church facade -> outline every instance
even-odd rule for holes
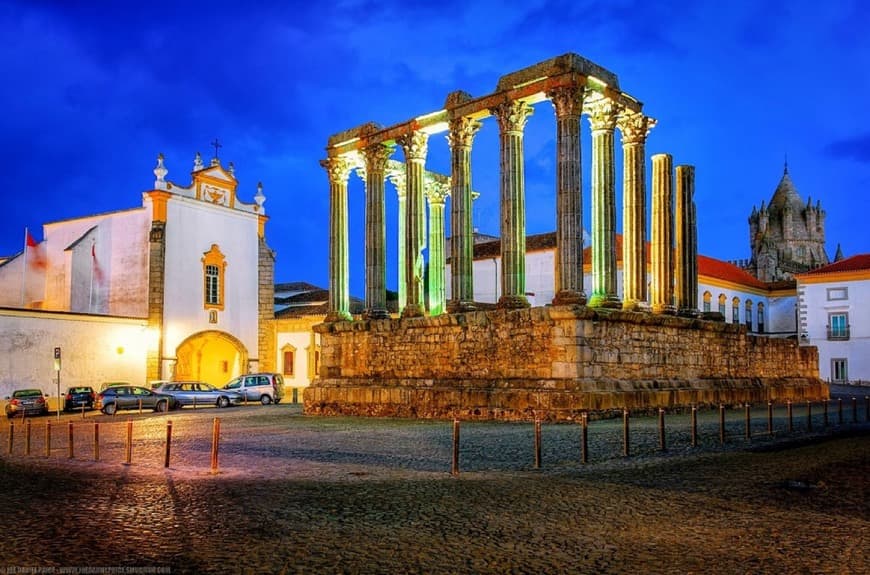
[[[239,199],[233,165],[223,166],[216,156],[207,166],[197,153],[189,185],[180,185],[166,179],[168,171],[161,154],[156,163],[154,187],[143,193],[141,207],[44,224],[44,239],[37,243],[27,232],[24,251],[0,263],[0,330],[7,335],[9,365],[0,366],[0,392],[5,396],[14,387],[39,387],[48,392],[57,375],[50,359],[53,348],[61,348],[63,379],[71,384],[88,384],[98,387],[101,381],[123,380],[138,384],[161,379],[196,379],[220,385],[238,374],[268,369],[274,364],[274,345],[266,336],[273,311],[274,255],[265,241],[265,198],[260,185],[249,204]],[[106,328],[107,322],[120,332],[114,335]]]

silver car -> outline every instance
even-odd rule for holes
[[[244,399],[240,393],[228,390],[218,389],[206,382],[164,382],[151,389],[155,392],[170,395],[176,398],[179,407],[186,406],[209,406],[214,405],[219,408],[223,408],[233,405],[240,405]]]

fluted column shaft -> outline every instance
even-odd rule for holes
[[[675,232],[674,244],[675,260],[675,283],[676,305],[677,311],[682,315],[694,315],[698,312],[697,305],[697,254],[693,239],[695,235],[693,228],[693,222],[694,166],[681,165],[676,167],[675,174],[676,183],[674,228]]]
[[[349,308],[349,289],[348,220],[347,216],[348,206],[348,178],[352,165],[346,160],[339,157],[333,157],[320,162],[327,171],[330,185],[329,267],[329,288],[328,309],[326,321],[331,322],[351,319]]]
[[[398,264],[397,274],[398,278],[398,310],[401,314],[406,304],[407,298],[405,280],[406,252],[406,232],[405,234],[407,204],[406,197],[406,190],[405,169],[403,164],[401,171],[397,169],[391,170],[388,177],[396,188],[398,204],[398,227],[397,242]]]
[[[498,121],[500,129],[501,258],[502,264],[501,276],[502,294],[498,302],[498,307],[511,309],[529,307],[529,303],[525,295],[525,200],[524,177],[523,132],[527,119],[533,112],[532,107],[522,101],[508,101],[491,110]]]
[[[428,244],[429,256],[428,292],[429,316],[441,315],[445,310],[445,286],[444,217],[445,200],[449,192],[449,185],[431,181],[426,187],[426,197],[428,201],[429,213],[429,240]]]
[[[406,253],[405,274],[406,305],[402,312],[402,317],[418,317],[424,315],[423,286],[424,267],[423,254],[425,242],[424,169],[427,150],[428,134],[417,130],[401,137],[396,141],[403,147],[406,163],[406,185],[407,207],[405,222]]]
[[[586,304],[586,298],[583,286],[583,266],[580,119],[582,112],[584,86],[564,86],[556,89],[547,94],[555,108],[557,129],[556,138],[557,155],[556,212],[555,294],[553,305]]]
[[[471,171],[470,160],[472,140],[482,124],[472,119],[461,117],[451,121],[448,139],[451,151],[451,300],[448,304],[448,309],[451,313],[474,310],[473,291],[473,236]]]
[[[389,317],[386,302],[386,243],[384,195],[385,191],[385,169],[386,163],[393,151],[392,147],[382,144],[376,144],[363,149],[366,168],[366,309],[366,316],[372,319],[381,319]]]
[[[646,212],[645,161],[645,141],[649,131],[655,124],[655,120],[637,112],[625,111],[619,116],[618,126],[622,136],[623,158],[623,308],[630,310],[648,310],[647,295],[647,262],[645,244],[647,229]]]
[[[621,303],[617,294],[615,195],[614,132],[617,117],[614,104],[609,100],[601,100],[588,107],[589,119],[592,130],[592,247],[593,291],[588,305],[594,307],[620,307]]]
[[[653,176],[651,248],[652,286],[651,303],[653,313],[675,313],[673,293],[673,220],[672,216],[673,206],[673,172],[672,157],[668,154],[652,155]]]

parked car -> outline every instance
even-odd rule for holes
[[[79,410],[83,407],[87,409],[94,409],[95,393],[92,387],[88,386],[77,386],[75,387],[69,387],[65,396],[64,405],[64,411],[68,411]]]
[[[143,387],[126,385],[109,387],[98,394],[98,405],[102,412],[108,415],[114,414],[117,410],[136,409],[140,408],[140,401],[142,409],[150,409],[161,412],[165,412],[178,406],[177,400],[171,395],[155,392]]]
[[[48,413],[48,405],[42,391],[37,389],[23,389],[13,391],[11,397],[7,396],[7,403],[5,409],[6,414],[8,418],[12,418],[20,414],[29,415],[42,415]]]
[[[224,386],[224,390],[231,390],[239,392],[246,401],[258,401],[265,405],[272,403],[279,403],[283,397],[284,393],[284,386],[283,375],[276,373],[257,373],[255,374],[249,374],[237,377]]]
[[[109,388],[113,387],[128,386],[132,386],[133,384],[129,382],[119,381],[113,381],[111,382],[105,382],[101,383],[100,387],[100,391],[103,391]]]
[[[152,391],[171,395],[176,398],[179,407],[194,405],[205,406],[214,405],[220,408],[241,404],[243,400],[241,393],[224,389],[218,389],[206,382],[163,382],[152,388]]]

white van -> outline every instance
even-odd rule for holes
[[[284,393],[284,383],[282,375],[277,373],[258,373],[256,374],[247,374],[234,379],[224,386],[224,389],[236,391],[242,395],[245,401],[258,401],[265,405],[272,403],[279,403],[283,397]]]

